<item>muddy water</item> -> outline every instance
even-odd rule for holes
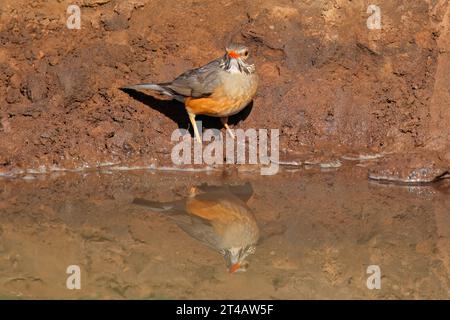
[[[447,187],[407,187],[372,183],[357,169],[328,171],[312,170],[284,170],[274,177],[262,177],[254,173],[226,173],[213,171],[208,173],[137,171],[120,172],[110,171],[28,176],[24,179],[0,179],[0,298],[134,298],[138,299],[207,298],[279,298],[283,299],[324,298],[450,298],[450,199]],[[369,290],[367,286],[367,268],[371,265],[379,266],[381,274],[381,289]],[[69,290],[66,285],[69,265],[80,266],[81,289]]]

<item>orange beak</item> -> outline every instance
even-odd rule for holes
[[[241,56],[240,55],[234,51],[229,51],[228,54],[228,56],[232,58],[237,59]]]
[[[240,267],[240,264],[238,263],[236,263],[232,265],[229,270],[229,273],[233,273],[237,271]]]

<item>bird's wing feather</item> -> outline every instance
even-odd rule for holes
[[[220,79],[217,75],[217,72],[220,72],[221,57],[199,68],[195,69],[189,70],[179,76],[174,80],[171,83],[163,84],[162,85],[167,87],[179,94],[184,96],[197,98],[204,97],[211,95],[220,84]]]
[[[185,232],[199,241],[212,248],[220,251],[220,240],[211,224],[206,220],[202,218],[188,214],[185,209],[185,201],[181,200],[169,202],[160,202],[139,198],[135,198],[132,204],[141,205],[155,212],[160,212],[165,214],[168,218],[172,220]]]
[[[192,237],[206,245],[216,250],[222,249],[221,246],[220,236],[216,232],[210,223],[203,219],[192,216],[184,216],[183,219],[179,219],[175,220],[176,223],[181,229]]]

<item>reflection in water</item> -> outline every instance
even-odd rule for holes
[[[259,237],[259,229],[254,217],[246,203],[253,193],[251,183],[238,186],[209,186],[204,184],[199,187],[192,187],[189,195],[186,199],[169,202],[159,202],[138,198],[134,199],[133,203],[145,206],[154,211],[163,213],[172,220],[185,232],[202,243],[218,251],[224,256],[229,273],[247,270],[248,264],[246,260],[247,256],[255,252],[255,246]]]
[[[325,172],[313,169],[284,172],[268,177],[237,172],[224,176],[222,172],[200,173],[109,172],[71,173],[37,177],[33,179],[0,179],[0,299],[20,297],[26,298],[155,299],[351,299],[411,299],[424,298],[447,299],[450,295],[450,214],[449,180],[430,186],[407,187],[374,183],[354,176],[363,168],[357,167]],[[66,288],[67,268],[71,265],[79,265],[81,272],[81,290],[70,290]],[[382,274],[381,290],[367,289],[367,268],[370,264],[379,266]],[[244,270],[249,259],[252,272],[226,273],[223,261],[218,252],[223,252],[229,271]],[[249,255],[257,244],[257,254]]]

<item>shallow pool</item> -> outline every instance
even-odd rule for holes
[[[0,298],[56,298],[215,299],[426,298],[450,298],[450,198],[445,189],[431,186],[413,187],[377,184],[369,181],[357,170],[283,170],[273,177],[263,177],[253,173],[202,172],[110,171],[37,175],[23,179],[0,179]],[[73,276],[79,276],[80,289],[74,288]],[[79,266],[79,273],[72,273],[70,266]]]

